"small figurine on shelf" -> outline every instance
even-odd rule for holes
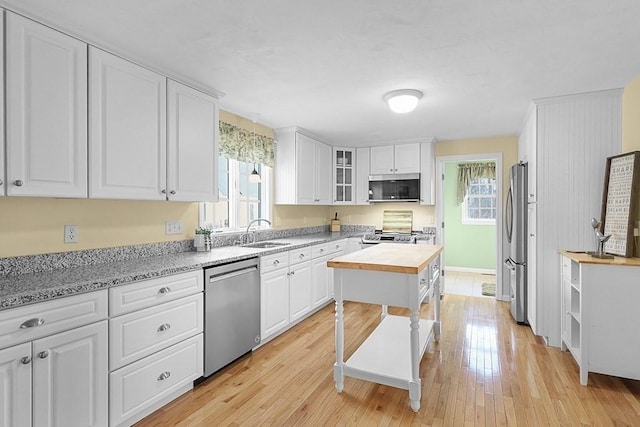
[[[609,254],[605,254],[604,249],[604,245],[611,235],[605,235],[600,232],[600,230],[596,230],[596,234],[598,241],[598,251],[594,253],[590,253],[592,257],[603,259],[612,259],[615,257]]]
[[[211,235],[212,231],[210,228],[204,227],[200,227],[195,230],[194,242],[194,246],[197,251],[210,251],[212,247]]]

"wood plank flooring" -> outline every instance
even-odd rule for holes
[[[417,414],[410,409],[407,391],[346,377],[344,392],[336,393],[332,376],[334,359],[334,305],[330,305],[277,338],[222,370],[186,394],[139,422],[137,426],[323,426],[327,425],[388,426],[610,426],[640,426],[640,382],[590,373],[588,387],[580,386],[577,366],[569,353],[548,347],[525,326],[518,326],[509,315],[508,304],[491,299],[446,294],[442,302],[442,338],[429,348],[421,363],[422,392],[421,409]],[[345,302],[345,360],[379,323],[380,306]],[[432,317],[432,304],[423,304],[422,317]],[[392,314],[407,314],[404,310],[389,308]]]

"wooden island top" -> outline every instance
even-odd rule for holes
[[[417,274],[425,269],[442,251],[443,247],[440,245],[428,245],[393,243],[382,243],[377,245],[339,257],[327,261],[327,266],[332,268],[347,269],[368,270],[410,274]]]
[[[593,264],[609,265],[616,266],[640,266],[640,258],[628,258],[616,256],[611,259],[604,259],[596,258],[591,256],[587,253],[581,252],[576,252],[565,250],[560,250],[561,254],[578,263]]]

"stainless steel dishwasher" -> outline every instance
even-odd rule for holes
[[[207,377],[251,350],[260,342],[260,291],[259,258],[253,258],[205,269],[205,312],[204,319],[205,323],[204,336],[205,345],[204,362],[204,376]]]

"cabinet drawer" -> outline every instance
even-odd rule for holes
[[[110,319],[110,343],[109,347],[110,359],[110,370],[116,369],[201,332],[203,328],[203,293],[195,295]]]
[[[332,241],[329,247],[331,253],[337,253],[342,252],[346,249],[346,245],[347,241],[345,240],[339,240],[337,241]]]
[[[107,289],[58,299],[3,311],[0,312],[0,349],[16,344],[33,340],[62,331],[92,323],[107,318]]]
[[[261,257],[260,262],[260,270],[261,274],[276,270],[285,267],[289,266],[289,251],[283,252]]]
[[[330,242],[328,243],[324,243],[312,246],[311,248],[312,252],[312,258],[316,258],[320,257],[325,256],[331,253],[332,243],[334,242]]]
[[[289,265],[294,265],[303,262],[311,260],[312,256],[312,252],[311,247],[306,247],[298,249],[289,250]]]
[[[118,370],[110,374],[110,386],[109,390],[110,398],[110,425],[120,425],[140,412],[160,401],[201,376],[203,372],[203,338],[200,334]]]
[[[166,302],[174,300],[203,291],[203,284],[204,280],[202,270],[198,270],[169,276],[145,280],[127,285],[115,287],[109,289],[109,312],[110,316],[115,316],[132,311],[154,306]]]

